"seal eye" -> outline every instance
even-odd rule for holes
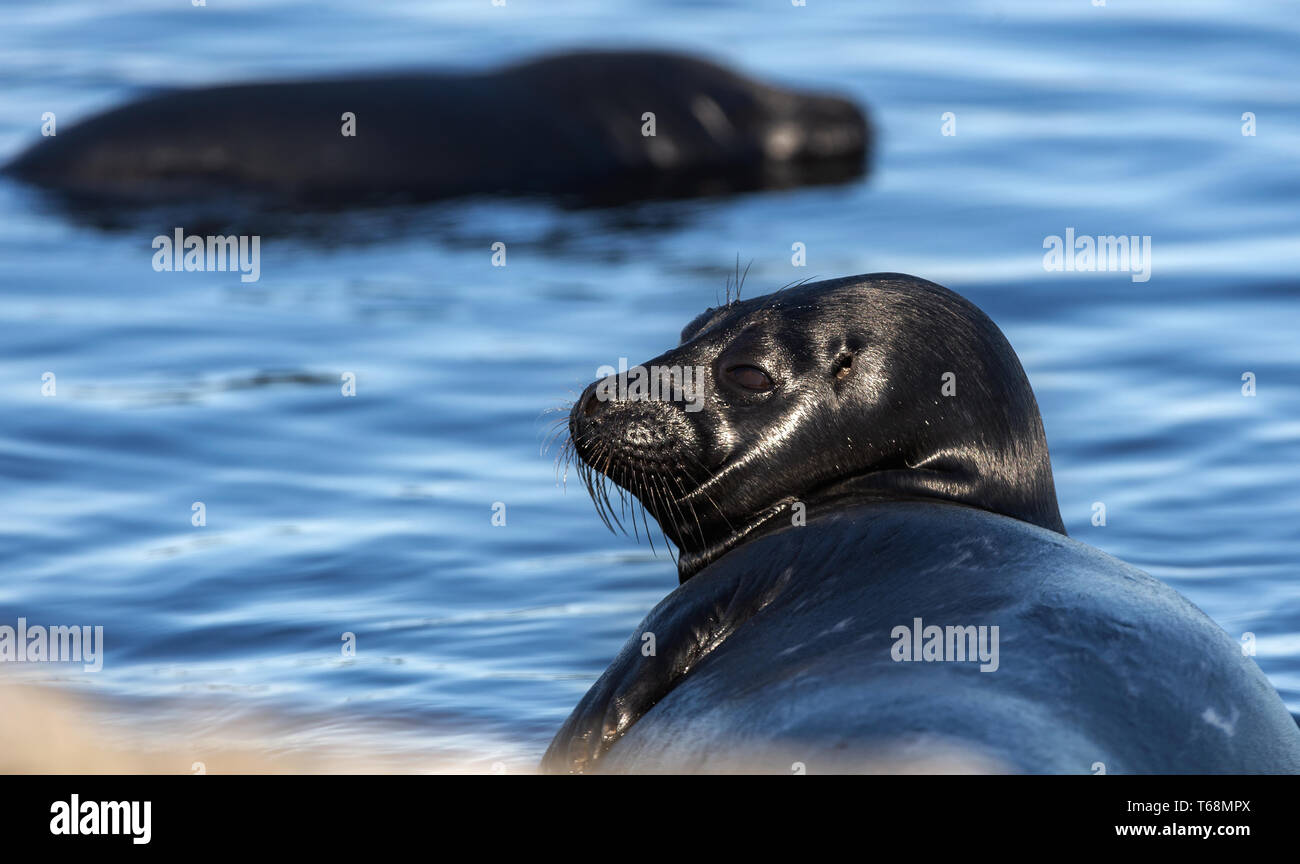
[[[749,365],[739,365],[726,368],[725,373],[730,381],[745,389],[756,391],[764,391],[769,390],[774,386],[770,377],[762,370],[757,367]]]

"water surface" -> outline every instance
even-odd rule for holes
[[[1300,27],[1289,4],[1043,2],[765,5],[614,2],[475,4],[300,2],[189,4],[10,2],[0,34],[0,158],[35,140],[45,110],[65,123],[155,87],[393,67],[483,66],[573,45],[655,45],[705,52],[767,79],[844,91],[868,106],[880,135],[870,178],[845,186],[594,210],[559,210],[542,202],[485,200],[359,213],[292,226],[282,217],[264,220],[260,282],[225,273],[154,273],[150,240],[175,224],[144,220],[101,231],[20,187],[0,182],[0,549],[0,621],[104,625],[108,650],[101,673],[45,667],[36,676],[93,697],[120,733],[155,743],[196,715],[217,732],[254,719],[277,730],[264,744],[455,758],[472,770],[525,770],[646,611],[677,583],[672,560],[629,538],[606,534],[580,487],[562,488],[542,444],[553,418],[606,364],[649,359],[672,345],[681,326],[715,300],[739,257],[752,295],[798,279],[892,270],[940,281],[984,307],[1014,344],[1040,400],[1068,531],[1174,585],[1233,635],[1256,634],[1259,662],[1293,711],[1300,710],[1300,350],[1296,340],[1300,253]],[[1151,236],[1153,277],[1044,272],[1042,241],[1065,232]],[[508,267],[492,268],[490,245],[508,243]],[[342,633],[357,634],[356,658],[340,655]],[[341,396],[341,373],[356,374],[356,398]],[[57,396],[41,396],[44,372],[57,373]],[[807,267],[791,266],[793,243],[807,245]],[[207,526],[190,525],[194,501],[206,504]],[[1259,395],[1243,397],[1241,375],[1254,372]],[[1091,525],[1094,501],[1107,505],[1106,527]],[[1240,134],[1246,111],[1256,114],[1258,135]],[[493,503],[506,505],[506,526],[491,525]],[[955,114],[957,135],[941,135],[943,113]]]

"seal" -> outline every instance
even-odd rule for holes
[[[568,52],[491,71],[461,74],[424,73],[308,81],[240,84],[161,93],[103,113],[35,144],[5,169],[15,177],[82,200],[152,205],[221,194],[258,203],[332,206],[395,201],[418,201],[477,194],[548,195],[606,204],[657,196],[708,194],[849,180],[863,173],[870,134],[867,119],[854,104],[836,96],[801,92],[756,82],[706,60],[665,52]]]
[[[1181,595],[1137,569],[1066,536],[1057,506],[1046,439],[1032,390],[1013,350],[994,323],[968,301],[936,284],[901,274],[873,274],[810,284],[708,310],[684,329],[679,346],[644,365],[589,386],[569,414],[570,451],[604,518],[621,515],[607,484],[634,498],[678,549],[679,587],[654,608],[560,729],[542,762],[547,771],[873,771],[941,762],[957,769],[1039,773],[1300,772],[1300,731],[1260,669],[1223,630]]]

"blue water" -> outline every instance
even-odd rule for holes
[[[648,359],[673,344],[680,327],[716,299],[736,261],[752,262],[746,293],[762,293],[796,279],[895,269],[944,283],[984,307],[1015,345],[1041,404],[1068,531],[1176,586],[1232,634],[1256,633],[1259,663],[1294,711],[1300,710],[1300,276],[1300,21],[1288,3],[1049,2],[773,3],[528,2],[209,2],[9,2],[0,15],[0,159],[36,139],[43,111],[66,123],[156,86],[409,66],[482,66],[570,45],[649,44],[706,52],[763,78],[845,91],[869,108],[880,135],[870,178],[845,186],[579,212],[526,202],[475,201],[339,216],[302,233],[264,216],[261,281],[244,285],[234,273],[154,273],[150,240],[175,224],[146,221],[107,232],[70,219],[29,190],[0,181],[0,623],[103,624],[108,658],[98,674],[63,666],[16,670],[90,697],[118,732],[155,742],[196,721],[211,731],[254,720],[276,730],[259,743],[272,748],[331,746],[526,768],[645,612],[677,583],[671,559],[603,529],[580,487],[562,488],[542,444],[552,420],[604,364]],[[1153,276],[1045,272],[1042,241],[1073,226],[1079,234],[1150,235]],[[492,268],[490,245],[507,242],[508,267]],[[807,267],[791,266],[792,243],[806,243]],[[357,634],[357,656],[341,656],[342,633]],[[341,373],[355,373],[357,396],[341,396]],[[1241,375],[1256,373],[1258,396],[1242,396]],[[41,396],[42,373],[56,373],[56,396]],[[955,113],[957,135],[940,135],[942,113]],[[207,526],[191,526],[193,502],[205,503]],[[1107,525],[1092,526],[1093,502],[1107,505]],[[491,525],[493,502],[506,504],[506,526]],[[1256,114],[1257,136],[1240,134],[1246,111]]]

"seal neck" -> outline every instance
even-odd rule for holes
[[[783,513],[789,514],[797,498],[785,499],[763,512],[760,516],[718,540],[698,550],[679,549],[678,562],[679,582],[684,583],[693,576],[739,544],[785,527],[779,518]]]
[[[841,508],[858,502],[907,501],[936,501],[970,506],[1029,522],[1065,534],[1053,499],[1050,513],[1039,515],[1018,513],[1008,508],[994,508],[981,503],[983,496],[979,482],[971,473],[953,466],[949,469],[911,467],[902,469],[893,467],[870,471],[838,480],[826,486],[780,500],[743,525],[700,549],[680,551],[678,560],[679,580],[683,583],[738,545],[779,530],[798,528],[790,519],[795,503],[805,504],[804,517],[810,517],[817,511],[833,507]]]
[[[738,545],[779,530],[798,527],[791,517],[794,512],[794,504],[803,503],[805,518],[814,510],[836,505],[842,506],[849,500],[913,500],[930,497],[947,497],[934,494],[922,475],[936,475],[941,472],[930,470],[899,471],[886,468],[844,478],[814,489],[782,498],[739,527],[725,532],[722,536],[698,549],[681,549],[678,558],[679,581],[683,583]]]

